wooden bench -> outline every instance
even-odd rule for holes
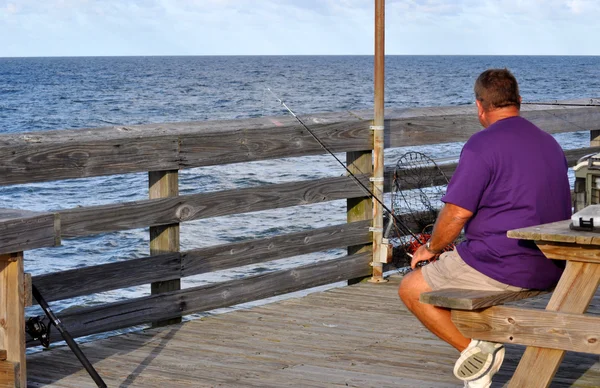
[[[549,292],[547,291],[529,291],[513,292],[509,291],[505,292],[473,290],[463,289],[444,289],[421,294],[420,302],[451,309],[464,310],[476,310],[498,305],[509,302],[528,298]]]
[[[499,304],[531,297],[542,293],[537,291],[515,292],[491,292],[464,290],[441,290],[423,294],[421,302],[451,309],[453,321],[461,333],[467,337],[496,342],[519,344],[527,347],[509,384],[509,388],[544,388],[549,387],[566,351],[600,354],[600,317],[585,313],[600,284],[600,234],[596,233],[569,230],[570,220],[509,231],[507,235],[511,238],[533,240],[547,258],[566,261],[565,269],[544,310],[521,307],[507,307]]]

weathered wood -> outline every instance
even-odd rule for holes
[[[60,244],[60,233],[57,233],[60,223],[58,215],[53,213],[44,213],[13,209],[0,209],[0,254],[5,253],[19,252],[44,247],[55,246]]]
[[[373,203],[371,198],[364,195],[356,198],[349,198],[346,200],[347,212],[347,222],[349,223],[366,220],[372,220],[373,216]],[[352,152],[346,153],[346,164],[348,169],[357,176],[371,176],[373,171],[372,158],[373,156],[371,151],[363,151],[361,152]],[[350,246],[346,249],[349,255],[370,251],[372,244],[366,243],[359,244]],[[352,284],[362,279],[350,279],[348,283]],[[371,187],[370,182],[366,187]]]
[[[236,267],[275,260],[287,257],[343,247],[353,243],[370,241],[369,220],[350,224],[338,225],[262,239],[258,239],[204,248],[180,253],[174,253],[133,259],[35,276],[33,281],[47,301],[52,301],[70,298],[127,287],[135,286],[163,280],[167,280]]]
[[[220,130],[209,133],[186,134],[181,136],[181,163],[180,168],[184,168],[261,160],[267,159],[313,155],[326,153],[316,140],[293,118],[284,117],[252,119],[243,120],[241,124],[257,121],[264,123],[268,121],[273,121],[262,127],[232,130],[227,127],[230,121],[212,122],[216,126],[221,125]],[[341,117],[337,114],[319,114],[314,117],[302,116],[302,119],[315,135],[333,152],[356,151],[371,149],[369,123],[360,121],[354,115],[346,114]]]
[[[349,279],[368,275],[370,272],[369,263],[371,259],[369,252],[298,267],[288,270],[283,270],[241,279],[191,288],[94,307],[86,308],[59,316],[73,337],[77,337],[132,326],[149,322],[169,319],[183,315],[230,306]],[[57,332],[52,334],[54,340],[60,340]],[[28,346],[37,345],[33,341],[29,341]]]
[[[0,349],[0,361],[5,361],[7,356],[7,353],[5,349]]]
[[[20,385],[21,383],[19,379],[20,371],[19,364],[15,362],[5,361],[0,361],[0,388],[4,388],[27,387],[24,385]]]
[[[569,243],[585,245],[600,245],[600,234],[593,232],[588,232],[571,230],[569,226],[571,222],[570,220],[565,220],[547,224],[508,231],[507,236],[513,238],[547,242]]]
[[[591,300],[596,292],[600,281],[600,265],[595,264],[567,261],[565,270],[545,310],[577,314],[582,314],[587,310]],[[530,346],[526,350],[509,385],[510,388],[520,387],[525,388],[544,388],[549,386],[565,354],[564,350],[535,347]],[[536,371],[536,379],[531,378],[531,371]]]
[[[600,264],[600,246],[594,245],[579,245],[570,243],[546,242],[540,241],[535,243],[548,259],[569,260],[573,261],[595,263]]]
[[[32,305],[33,304],[32,287],[32,277],[31,273],[24,273],[23,280],[23,289],[24,303],[24,307],[28,307]]]
[[[451,309],[474,310],[509,302],[533,297],[548,292],[546,291],[531,290],[518,292],[506,291],[485,291],[479,290],[457,289],[451,288],[432,291],[420,294],[420,302]]]
[[[23,252],[0,255],[0,349],[6,350],[6,362],[11,362],[18,365],[18,374],[15,378],[18,387],[26,387],[25,326],[24,314],[23,275]]]
[[[145,131],[132,127],[114,127],[87,129],[51,131],[0,135],[0,185],[47,181],[61,179],[90,177],[135,172],[178,168],[179,160],[177,136],[163,136],[150,128]]]
[[[208,272],[216,271],[275,260],[283,258],[348,246],[357,243],[365,244],[370,241],[371,235],[369,231],[370,221],[365,220],[347,224],[337,225],[306,231],[287,234],[280,236],[258,239],[182,252],[182,276],[185,277]]]
[[[88,129],[49,131],[0,135],[0,185],[35,182],[138,172],[167,170],[324,153],[318,143],[290,116],[218,121],[170,123]],[[473,106],[388,109],[386,123],[390,128],[388,147],[412,146],[466,140],[481,128]],[[369,123],[373,115],[371,111],[326,113],[302,116],[303,121],[334,152],[347,152],[371,149]],[[522,115],[550,133],[600,129],[600,109],[595,107],[535,106],[523,106]]]
[[[118,262],[80,268],[40,275],[33,277],[33,282],[47,301],[52,301],[64,299],[117,289],[145,284],[162,280],[176,279],[181,277],[181,258],[179,253],[171,253],[156,256],[125,260]]]
[[[167,225],[152,226],[149,230],[150,238],[150,254],[153,255],[179,252],[180,246],[180,231],[179,222]],[[168,198],[179,197],[178,173],[177,169],[170,171],[149,172],[149,199]],[[151,283],[151,294],[154,295],[181,289],[181,279],[162,279],[159,281]],[[162,326],[181,322],[181,317],[176,317],[166,321],[157,321],[153,322],[153,326]]]
[[[307,296],[205,317],[171,327],[134,332],[81,344],[82,348],[110,387],[143,387],[147,388],[217,386],[239,388],[319,387],[406,388],[447,388],[460,386],[451,371],[458,353],[419,324],[415,317],[398,301],[397,290],[400,278],[393,276],[388,284],[376,285],[366,283],[314,293]],[[32,386],[94,387],[93,383],[67,347],[28,355],[29,381]],[[600,379],[600,363],[596,355],[568,352],[552,385],[558,387],[580,386],[595,387]],[[505,360],[501,369],[494,377],[494,386],[501,387],[509,380],[523,351],[521,346],[507,344]],[[544,308],[549,294],[515,303]],[[600,293],[593,301],[590,312],[600,314]],[[377,322],[377,330],[371,330],[373,322]]]
[[[395,147],[442,143],[452,141],[466,141],[473,134],[481,129],[474,106],[462,110],[463,114],[449,114],[450,110],[446,107],[424,109],[423,113],[427,112],[427,117],[395,118],[396,112],[393,108],[388,110],[386,115],[389,119],[390,131],[390,140],[389,147]],[[522,109],[521,115],[534,123],[548,133],[558,133],[600,129],[600,108],[594,107],[559,107],[548,109],[534,109],[531,105]]]
[[[478,312],[456,310],[452,310],[452,320],[465,337],[497,342],[533,346],[596,354],[600,354],[600,317],[561,313],[549,311],[518,308],[502,306],[495,306]]]
[[[590,131],[590,146],[592,147],[596,146],[600,146],[600,130],[596,129]]]
[[[257,187],[174,197],[72,209],[60,212],[63,237],[72,237],[151,226],[174,224],[178,222],[270,209],[309,204],[361,196],[365,195],[355,182],[350,177],[336,177],[315,180],[268,185]],[[359,179],[368,185],[368,177],[363,176]]]

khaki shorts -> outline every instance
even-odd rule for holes
[[[448,252],[445,252],[440,255],[440,259],[422,267],[422,272],[426,282],[434,290],[453,288],[493,291],[522,291],[526,289],[508,285],[495,280],[479,272],[464,262],[456,250]]]

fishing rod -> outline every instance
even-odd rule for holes
[[[56,327],[67,344],[82,364],[99,388],[106,388],[107,386],[103,380],[83,353],[77,344],[58,318],[50,308],[48,304],[42,296],[36,286],[32,283],[32,295],[38,302],[40,306],[52,324]],[[44,347],[48,347],[50,342],[50,325],[46,326],[37,316],[35,319],[30,318],[26,326],[26,331],[32,336],[34,340],[39,339]]]
[[[418,240],[418,238],[406,225],[402,220],[398,217],[365,185],[358,179],[355,175],[316,135],[290,108],[286,105],[284,101],[275,94],[270,88],[266,88],[283,107],[288,111],[317,142],[329,154],[344,168],[349,175],[367,195],[373,199],[382,206],[383,209],[403,228],[405,233],[410,235],[414,238]],[[392,221],[390,219],[387,230],[389,229],[389,225]],[[359,169],[360,174],[363,174]]]

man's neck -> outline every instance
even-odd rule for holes
[[[486,121],[487,127],[491,125],[500,120],[512,117],[520,116],[520,109],[515,106],[510,106],[508,107],[500,108],[496,109],[486,112]]]

